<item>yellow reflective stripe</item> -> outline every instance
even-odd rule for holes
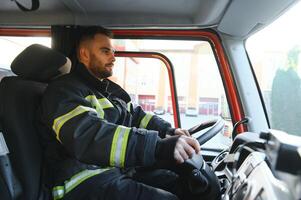
[[[55,119],[54,120],[52,128],[56,134],[56,138],[61,142],[59,136],[61,127],[69,120],[74,117],[84,112],[93,111],[91,112],[96,112],[95,109],[89,107],[81,106],[82,105],[78,106],[77,107],[66,114],[63,115]]]
[[[65,195],[81,183],[91,177],[99,174],[112,168],[103,168],[105,169],[88,170],[84,170],[71,177],[70,180],[64,182],[64,186],[58,186],[54,187],[52,191],[52,195],[54,200],[62,199],[64,196]]]
[[[127,111],[130,112],[131,112],[131,102],[127,103]]]
[[[90,95],[85,98],[85,99],[89,101],[91,104],[91,106],[95,108],[98,115],[98,118],[99,116],[102,120],[104,117],[104,112],[99,103],[98,100],[95,95]]]
[[[115,155],[117,144],[117,142],[119,135],[121,127],[120,129],[119,125],[115,131],[113,138],[112,144],[111,146],[110,161],[110,166],[115,166]]]
[[[64,186],[57,186],[53,188],[52,193],[53,199],[56,200],[63,198],[63,197],[65,193],[64,194],[65,190],[64,192]]]
[[[139,128],[146,128],[149,122],[153,116],[152,114],[148,113],[143,117],[143,118],[140,123]]]
[[[109,108],[114,107],[112,103],[106,98],[97,99],[95,95],[90,95],[84,98],[89,101],[91,104],[91,106],[95,108],[98,114],[98,118],[99,117],[102,119],[104,119],[104,111],[102,110]]]
[[[114,107],[112,103],[106,98],[101,98],[103,99],[98,99],[98,101],[100,105],[103,109]]]
[[[110,160],[110,166],[124,167],[125,165],[125,161],[127,144],[129,136],[130,130],[130,128],[122,126],[118,126],[114,134],[112,143],[111,147]]]

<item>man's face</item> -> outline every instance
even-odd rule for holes
[[[114,50],[112,46],[111,39],[108,37],[104,35],[100,34],[96,34],[93,40],[91,40],[89,44],[87,49],[88,53],[86,66],[91,73],[96,77],[101,79],[106,78],[112,75],[113,73],[113,68],[115,60],[114,54]]]

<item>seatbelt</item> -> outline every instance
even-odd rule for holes
[[[3,178],[10,193],[11,199],[14,200],[18,198],[21,194],[22,191],[20,183],[17,179],[12,169],[12,168],[8,155],[9,153],[2,131],[1,123],[0,125],[0,172]]]
[[[16,0],[11,0],[14,1],[16,3],[20,10],[21,8],[21,10],[26,12],[30,11],[34,11],[38,9],[40,5],[39,0],[32,0],[32,6],[31,8],[27,8],[25,7]]]

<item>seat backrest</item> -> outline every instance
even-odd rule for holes
[[[26,49],[16,57],[11,66],[12,70],[18,76],[4,77],[0,84],[0,114],[4,137],[9,150],[9,158],[16,176],[20,182],[22,193],[20,199],[32,200],[49,198],[49,194],[43,187],[42,172],[43,174],[43,151],[36,126],[37,122],[37,118],[36,114],[40,103],[41,98],[49,80],[54,77],[60,74],[60,68],[65,64],[67,60],[65,56],[49,48],[38,45],[32,45]]]
[[[0,174],[0,194],[1,200],[11,200],[10,192],[6,185],[5,179],[4,178],[2,174]]]
[[[46,84],[24,80],[18,77],[6,77],[1,81],[0,88],[0,92],[1,98],[0,103],[2,107],[2,111],[4,115],[2,119],[3,131],[7,145],[10,151],[9,156],[12,165],[16,175],[20,180],[24,194],[27,198],[25,199],[38,199],[39,194],[38,194],[40,183],[42,165],[42,151],[34,124],[35,124],[35,113],[41,97],[46,86]]]

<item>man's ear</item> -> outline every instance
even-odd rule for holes
[[[86,65],[89,63],[90,59],[90,55],[88,49],[84,47],[81,47],[79,50],[79,57],[81,62]]]

